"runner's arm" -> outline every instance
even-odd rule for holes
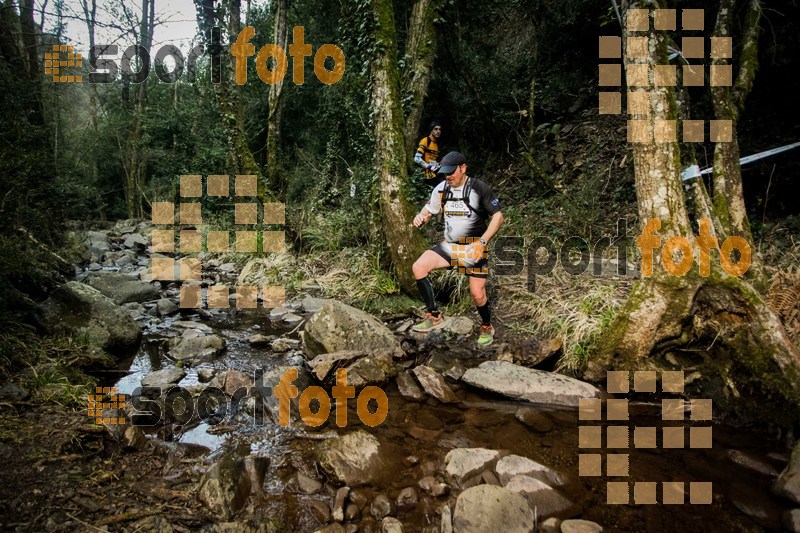
[[[486,230],[480,238],[488,243],[494,236],[504,222],[504,218],[501,211],[498,211],[491,216],[491,220]]]

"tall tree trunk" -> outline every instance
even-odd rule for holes
[[[749,0],[742,35],[742,49],[739,61],[739,70],[733,87],[727,86],[712,86],[711,90],[716,119],[732,121],[731,142],[715,142],[713,170],[713,205],[715,214],[724,226],[727,234],[740,236],[753,243],[751,231],[744,201],[737,127],[739,117],[744,108],[744,103],[752,88],[758,64],[758,40],[760,32],[760,24],[761,8],[759,0]],[[714,33],[715,37],[731,37],[735,11],[735,0],[721,0]],[[748,278],[761,289],[765,289],[767,283],[760,257],[754,254],[754,265],[748,273]],[[733,59],[713,58],[712,65],[731,65]]]
[[[147,106],[147,78],[139,83],[137,90],[130,136],[129,141],[129,163],[126,178],[126,201],[129,218],[143,218],[142,189],[146,172],[146,152],[143,142],[143,116]],[[142,17],[140,25],[139,44],[144,50],[150,51],[152,46],[152,38],[154,26],[154,0],[142,0]]]
[[[276,83],[270,85],[268,105],[268,125],[266,145],[267,155],[267,167],[268,181],[272,190],[279,194],[284,190],[284,184],[279,172],[278,161],[278,149],[280,137],[280,129],[282,110],[283,78]],[[288,50],[288,0],[277,0],[276,4],[274,24],[274,42],[284,50]]]
[[[432,74],[432,68],[435,57],[436,47],[436,34],[435,21],[445,0],[416,0],[412,9],[409,31],[408,43],[406,49],[406,65],[403,77],[403,87],[402,94],[409,103],[405,124],[405,149],[408,161],[416,146],[418,129],[422,114],[424,101]]]
[[[81,0],[86,22],[89,39],[89,50],[93,49],[95,45],[95,37],[96,15],[97,0]],[[98,99],[97,84],[91,83],[89,86],[89,107],[90,123],[95,140],[98,135],[97,101]],[[98,174],[98,170],[96,153],[93,145],[89,153],[91,180],[93,184],[97,184]]]
[[[238,93],[239,89],[235,85],[234,66],[228,47],[222,46],[219,57],[221,65],[221,80],[217,83],[212,83],[217,107],[225,133],[228,147],[228,174],[246,174],[260,176],[260,170],[248,145],[243,123],[241,119]],[[212,37],[212,29],[216,26],[227,26],[229,35],[229,43],[235,42],[239,31],[239,12],[240,0],[224,1],[220,3],[221,14],[216,14],[213,0],[194,0],[197,12],[198,26],[207,51],[219,47],[222,43],[215,43]],[[271,197],[261,179],[258,179],[258,195],[263,199]],[[224,25],[227,10],[232,15]],[[212,64],[212,80],[214,79],[216,67]]]
[[[414,213],[403,192],[403,185],[407,179],[407,169],[404,139],[404,120],[399,98],[400,93],[399,74],[397,66],[397,41],[391,0],[372,0],[371,7],[375,21],[374,35],[377,45],[371,68],[372,83],[371,100],[374,111],[374,131],[376,146],[376,164],[379,183],[383,229],[394,268],[403,290],[409,294],[416,294],[416,284],[411,268],[414,261],[424,248],[421,234],[414,229],[411,222]]]
[[[704,393],[725,411],[740,409],[744,413],[758,415],[780,406],[784,424],[796,420],[800,412],[800,356],[790,342],[779,320],[748,282],[723,270],[713,254],[706,261],[709,271],[703,274],[697,266],[704,263],[690,248],[693,258],[687,271],[680,273],[674,267],[684,261],[662,253],[669,237],[683,238],[698,248],[715,246],[694,239],[685,205],[680,176],[680,152],[677,138],[655,137],[663,121],[675,120],[677,116],[674,87],[655,87],[650,75],[649,86],[635,90],[650,93],[648,114],[629,117],[643,128],[640,132],[630,123],[639,215],[644,235],[653,233],[652,221],[660,221],[659,244],[648,254],[650,247],[641,238],[636,240],[642,249],[642,280],[636,284],[629,298],[597,345],[597,356],[590,364],[588,376],[597,379],[605,376],[605,369],[674,368],[664,356],[671,353],[673,359],[697,369],[703,377],[694,387],[704,386]],[[656,65],[667,64],[667,45],[663,32],[649,31],[647,57],[642,59],[624,58],[626,73],[630,76],[636,64],[646,63],[651,73]],[[646,0],[635,4],[637,8],[655,9],[661,7],[657,0]],[[623,28],[623,50],[631,35]],[[630,2],[624,2],[626,21]]]
[[[22,34],[22,42],[25,50],[27,62],[27,75],[31,82],[33,89],[33,105],[29,120],[34,124],[39,125],[44,123],[44,117],[42,95],[42,70],[39,65],[36,32],[36,28],[33,14],[34,8],[34,4],[33,0],[20,0],[20,23]]]

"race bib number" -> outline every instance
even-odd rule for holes
[[[469,216],[469,209],[464,201],[447,201],[445,208],[445,214],[452,216]]]

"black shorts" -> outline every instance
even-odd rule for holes
[[[454,249],[454,247],[459,247],[464,251],[469,244],[451,243],[444,241],[429,249],[450,263],[448,269],[457,268],[459,272],[471,277],[484,278],[488,278],[488,252],[484,252],[483,257],[475,263],[474,258],[468,258],[458,249]],[[453,257],[454,253],[458,257]]]

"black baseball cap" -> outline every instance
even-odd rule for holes
[[[437,170],[437,174],[445,175],[446,176],[451,174],[455,171],[457,167],[467,162],[465,156],[459,152],[453,151],[445,155],[441,162],[439,169]]]

